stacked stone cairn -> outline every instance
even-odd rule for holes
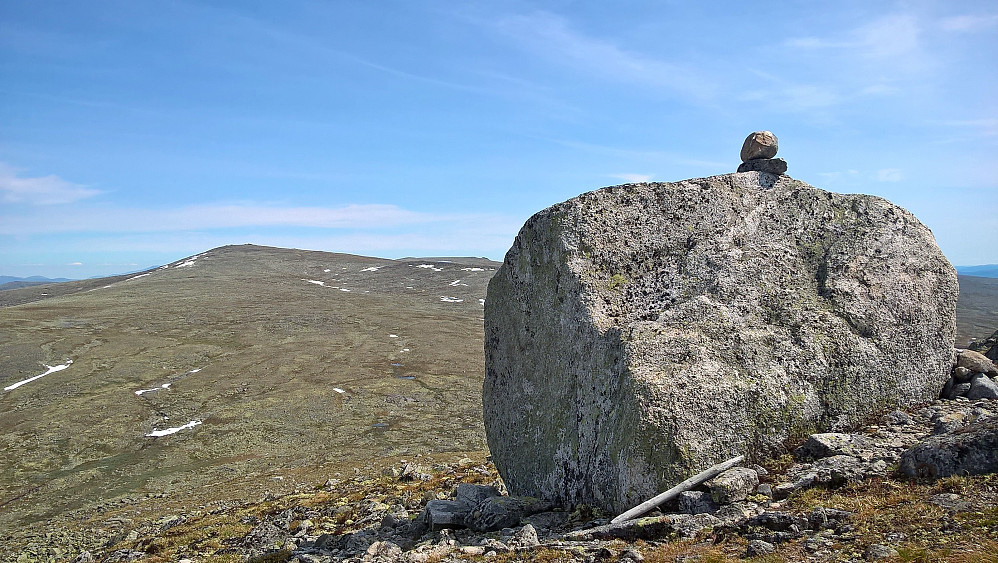
[[[740,173],[755,171],[779,175],[785,174],[787,170],[787,162],[781,158],[774,158],[778,150],[778,139],[771,131],[758,131],[750,134],[744,141],[740,154],[742,162],[736,171]]]

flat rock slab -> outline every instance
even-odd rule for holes
[[[628,184],[590,192],[535,214],[524,225],[489,286],[484,315],[486,374],[483,390],[484,423],[493,460],[511,494],[543,498],[563,506],[590,504],[617,515],[705,468],[742,453],[756,458],[781,452],[784,444],[817,432],[846,430],[891,410],[936,399],[954,363],[956,273],[937,246],[930,231],[908,212],[877,196],[832,194],[786,176],[747,172],[669,183]]]
[[[905,451],[901,457],[900,470],[905,474],[912,477],[933,479],[956,475],[976,475],[998,472],[998,417],[981,422],[973,423],[956,431],[932,437]]]

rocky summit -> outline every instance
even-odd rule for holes
[[[815,432],[845,431],[892,410],[936,400],[954,365],[955,309],[958,291],[956,273],[937,246],[931,232],[907,211],[879,197],[830,193],[784,175],[754,171],[668,183],[629,184],[592,191],[537,213],[525,223],[489,286],[485,309],[484,423],[493,460],[511,494],[535,497],[563,505],[591,505],[617,514],[722,460],[743,454],[751,460],[777,454]]]

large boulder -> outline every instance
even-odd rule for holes
[[[584,503],[619,513],[711,465],[742,453],[754,458],[773,454],[817,431],[844,430],[888,411],[936,399],[954,363],[956,273],[936,245],[931,232],[907,211],[875,196],[832,194],[786,176],[747,172],[669,183],[628,184],[592,191],[537,213],[526,222],[489,286],[485,308],[486,377],[483,390],[484,420],[492,457],[511,494],[535,496],[569,506]]]

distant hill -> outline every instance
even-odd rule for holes
[[[965,266],[956,266],[957,274],[972,276],[994,278],[998,278],[998,264],[991,264],[987,265]]]
[[[484,370],[483,304],[488,282],[500,264],[481,258],[417,258],[394,260],[330,253],[247,245],[218,248],[138,274],[47,284],[0,292],[0,509],[0,545],[6,545],[4,533],[112,498],[128,497],[130,510],[175,510],[192,502],[244,500],[308,489],[328,478],[354,478],[354,468],[373,476],[402,457],[430,464],[437,459],[452,461],[486,449],[481,417],[481,389]]]
[[[960,293],[957,308],[957,330],[956,347],[964,347],[972,340],[976,340],[988,337],[998,328],[998,279],[990,277],[958,275]]]
[[[10,276],[0,276],[0,291],[10,289],[15,289],[37,285],[70,281],[68,278],[47,278],[39,276],[22,277]]]

